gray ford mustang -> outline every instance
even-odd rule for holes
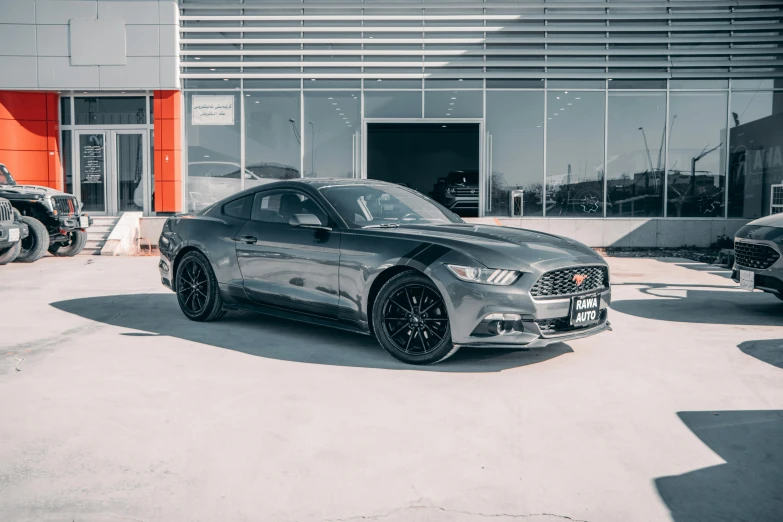
[[[432,364],[446,359],[460,347],[535,348],[608,330],[607,309],[610,302],[609,271],[604,259],[583,244],[557,236],[507,227],[469,224],[420,193],[394,184],[361,180],[300,179],[270,183],[235,194],[194,214],[175,215],[166,221],[159,243],[161,282],[176,292],[182,312],[195,321],[217,320],[229,309],[244,309],[372,334],[392,356],[411,364]]]

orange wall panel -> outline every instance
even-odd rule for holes
[[[165,119],[161,121],[161,148],[165,150],[181,150],[181,141],[180,120],[171,120]]]
[[[43,151],[48,150],[47,121],[22,121],[7,119],[2,119],[0,122],[0,149],[13,150]]]
[[[45,151],[29,151],[7,150],[0,150],[0,161],[6,165],[18,183],[38,184],[48,186],[49,184],[49,154]]]
[[[174,119],[178,120],[181,119],[181,100],[179,91],[162,91],[162,119]]]
[[[47,121],[46,93],[36,92],[0,91],[0,119],[32,120]]]
[[[160,179],[162,181],[173,181],[182,182],[182,171],[180,155],[181,155],[180,151],[163,150],[160,154],[161,158],[161,165],[160,176],[156,175],[156,179]]]
[[[181,100],[179,91],[155,91],[154,98],[154,139],[155,159],[154,163],[155,187],[155,212],[178,212],[183,210],[181,194],[182,190],[181,139],[181,121]]]

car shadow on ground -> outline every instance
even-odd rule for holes
[[[181,312],[174,294],[154,294],[150,293],[81,298],[50,303],[57,309],[98,322],[141,331],[121,333],[120,335],[140,337],[169,336],[267,358],[298,362],[341,366],[465,373],[480,372],[495,372],[542,362],[573,351],[567,344],[557,343],[542,349],[520,350],[462,349],[445,362],[430,366],[413,366],[399,362],[384,351],[373,337],[325,327],[248,312],[231,312],[218,322],[200,323],[188,320]]]
[[[657,478],[655,482],[659,495],[668,507],[674,522],[761,521],[783,520],[783,429],[783,410],[752,411],[681,412],[677,415],[693,433],[725,462],[679,475]]]
[[[738,348],[744,353],[762,361],[777,367],[783,369],[783,339],[769,339],[765,340],[756,340],[746,341],[739,344]],[[783,513],[781,513],[781,519],[783,519]]]
[[[665,321],[733,325],[779,326],[783,315],[783,303],[774,296],[759,291],[751,292],[739,290],[738,285],[665,284],[661,283],[630,282],[611,285],[614,287],[621,286],[637,287],[641,293],[656,298],[650,299],[612,299],[611,308],[619,312],[639,317]]]

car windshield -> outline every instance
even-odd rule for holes
[[[478,172],[474,171],[458,171],[456,172],[449,172],[446,183],[448,184],[478,185]]]
[[[4,184],[15,185],[16,183],[12,176],[10,172],[5,165],[0,164],[0,184]]]
[[[459,217],[432,201],[409,189],[395,186],[364,184],[325,187],[321,189],[324,196],[351,228],[393,227],[405,224],[462,223]]]

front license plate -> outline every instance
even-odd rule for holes
[[[9,241],[11,242],[15,242],[19,241],[20,237],[20,233],[19,229],[10,229],[9,232]]]
[[[572,297],[570,320],[571,326],[585,326],[598,323],[600,319],[600,295],[590,295],[588,296]]]
[[[755,273],[751,271],[745,270],[740,270],[740,288],[744,290],[753,291],[755,287]]]
[[[88,216],[80,216],[80,228],[85,228],[89,227],[89,220]]]

